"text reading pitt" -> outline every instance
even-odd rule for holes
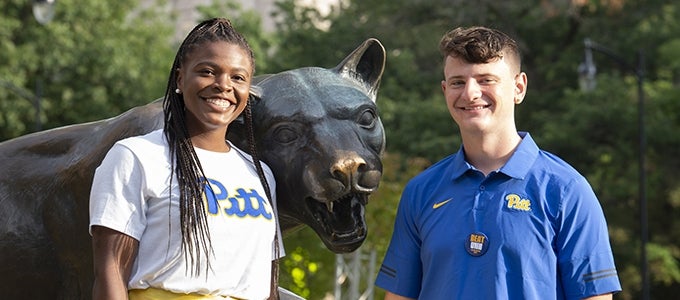
[[[260,196],[256,189],[247,190],[239,187],[231,197],[221,182],[213,179],[207,179],[210,185],[205,188],[205,199],[207,203],[208,213],[212,215],[216,215],[222,213],[231,216],[243,217],[248,216],[258,218],[260,215],[266,219],[271,220],[273,216],[273,212],[271,207],[264,197]],[[227,200],[229,204],[225,205],[220,205],[225,208],[221,211],[217,201],[223,201]]]
[[[528,199],[522,199],[519,195],[515,194],[508,194],[505,198],[505,199],[507,203],[507,208],[516,210],[525,211],[530,211],[531,209],[531,201]]]

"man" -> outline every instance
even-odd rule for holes
[[[455,28],[444,36],[440,43],[440,50],[444,57],[444,79],[441,84],[449,112],[459,128],[463,144],[458,152],[433,165],[410,181],[403,192],[396,219],[392,239],[375,284],[387,290],[385,299],[610,299],[613,293],[621,290],[612,254],[605,219],[597,198],[585,178],[560,158],[539,149],[528,133],[517,131],[514,118],[514,106],[520,104],[526,95],[527,75],[521,71],[521,59],[516,42],[500,31],[483,27]]]

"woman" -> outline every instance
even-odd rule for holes
[[[217,18],[202,22],[191,31],[179,48],[171,71],[164,101],[164,128],[145,135],[121,140],[114,145],[96,171],[90,198],[90,231],[92,235],[95,279],[93,291],[93,299],[248,299],[275,298],[280,242],[274,210],[275,202],[270,191],[275,189],[273,176],[270,169],[226,140],[228,125],[243,112],[250,131],[251,153],[255,154],[249,103],[251,81],[255,70],[253,53],[243,36],[234,29],[228,20]]]

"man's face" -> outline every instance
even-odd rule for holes
[[[479,64],[472,64],[455,57],[448,56],[445,61],[444,73],[445,77],[441,84],[442,88],[450,114],[460,128],[462,133],[492,133],[510,129],[515,132],[514,115],[514,106],[523,100],[526,89],[526,74],[519,72],[516,65],[504,58],[500,58],[487,63]]]

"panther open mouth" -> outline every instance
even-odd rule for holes
[[[367,231],[364,215],[364,210],[368,200],[368,194],[364,193],[351,193],[341,198],[327,203],[311,198],[306,199],[307,208],[311,213],[315,221],[312,227],[321,238],[327,248],[336,253],[345,253],[354,251],[360,246],[366,237]]]

